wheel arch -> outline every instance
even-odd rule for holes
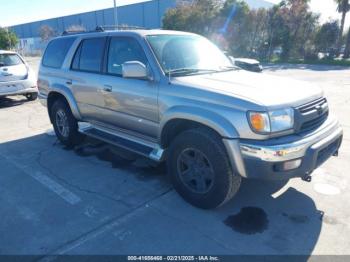
[[[167,148],[169,145],[172,139],[182,132],[191,128],[204,127],[209,129],[213,131],[223,138],[237,138],[238,136],[237,130],[234,127],[230,122],[220,115],[214,112],[198,108],[184,107],[178,107],[170,110],[164,115],[162,120],[160,129],[161,131],[159,139],[160,139],[160,143],[163,148]]]
[[[61,99],[66,102],[69,106],[73,115],[77,120],[81,120],[81,115],[77,104],[72,93],[67,87],[61,86],[53,86],[51,91],[49,92],[47,100],[47,106],[49,114],[50,120],[52,122],[51,110],[52,106],[57,99]]]

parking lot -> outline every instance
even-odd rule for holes
[[[0,98],[0,232],[0,254],[30,254],[41,255],[64,254],[200,254],[250,254],[345,255],[350,255],[350,187],[349,183],[350,155],[350,68],[321,66],[281,65],[267,65],[264,73],[290,77],[317,83],[325,90],[332,111],[340,120],[344,128],[344,141],[338,158],[333,158],[316,171],[311,184],[295,178],[279,189],[281,184],[277,182],[244,181],[238,194],[231,202],[216,210],[207,211],[194,208],[182,200],[172,188],[166,177],[166,171],[163,166],[155,167],[154,163],[124,151],[90,140],[80,147],[70,150],[60,145],[53,133],[46,109],[37,101],[28,103],[24,97]],[[37,70],[38,59],[29,58],[30,65]]]

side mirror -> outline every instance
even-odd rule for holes
[[[129,61],[122,64],[122,72],[123,78],[146,79],[149,79],[149,76],[147,68],[144,64],[138,61]]]

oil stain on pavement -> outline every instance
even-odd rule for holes
[[[268,229],[268,225],[269,223],[266,212],[263,209],[255,207],[243,207],[238,214],[228,217],[224,222],[224,224],[230,227],[235,231],[244,234],[250,235],[254,234],[261,233]]]

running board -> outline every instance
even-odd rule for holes
[[[155,161],[160,162],[163,160],[164,150],[158,147],[157,144],[142,141],[138,138],[134,138],[129,135],[119,133],[90,125],[84,125],[86,126],[79,125],[79,132],[80,132],[90,137],[103,141],[107,143],[115,146],[120,147],[133,152],[151,159]]]

